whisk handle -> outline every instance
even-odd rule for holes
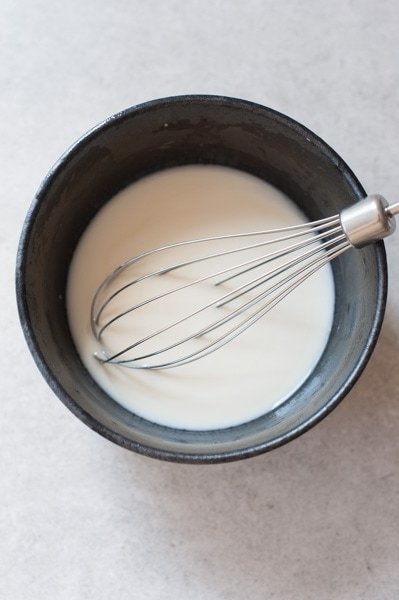
[[[399,202],[396,202],[396,203],[389,205],[385,208],[385,212],[391,217],[392,217],[395,215],[399,214]]]
[[[349,242],[356,247],[361,247],[375,241],[380,240],[391,234],[395,231],[395,220],[394,215],[399,213],[399,203],[389,205],[386,199],[382,195],[374,194],[366,197],[359,202],[345,209],[341,212],[340,217],[342,228]]]

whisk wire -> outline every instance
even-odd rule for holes
[[[126,261],[111,272],[99,287],[94,296],[92,304],[91,319],[92,323],[97,324],[103,311],[110,302],[118,295],[131,286],[150,277],[163,274],[188,266],[211,259],[268,245],[293,239],[310,233],[315,229],[321,230],[339,222],[339,216],[333,216],[310,223],[269,230],[200,238],[193,240],[180,242],[163,246],[143,253]],[[210,254],[206,256],[186,261],[180,262],[170,266],[156,270],[141,276],[125,284],[112,294],[105,300],[97,311],[95,311],[97,300],[101,293],[107,288],[114,278],[138,262],[154,254],[167,250],[178,248],[183,246],[213,241],[216,241],[263,235],[274,235],[283,232],[290,234],[277,239],[268,240],[247,246]]]
[[[323,266],[338,256],[351,245],[344,241],[339,247],[319,259],[312,269],[299,271],[295,274],[300,276],[290,286],[283,289],[276,297],[269,301],[254,313],[248,317],[238,326],[234,327],[224,334],[215,340],[213,340],[200,349],[192,352],[179,359],[169,361],[152,365],[142,363],[138,364],[140,361],[153,357],[170,350],[194,338],[212,331],[210,327],[205,328],[186,338],[159,350],[131,359],[122,360],[115,363],[128,368],[149,369],[165,369],[184,365],[206,356],[220,348],[232,340],[245,331],[279,303],[304,281]],[[234,313],[223,318],[221,321],[226,322],[239,315]],[[259,302],[259,298],[249,302],[252,304]],[[264,298],[269,292],[263,292],[260,296]],[[113,362],[113,357],[102,362]],[[221,325],[214,324],[213,330]],[[242,309],[237,309],[237,313],[242,311]]]
[[[312,273],[323,265],[339,252],[343,251],[349,244],[346,240],[342,243],[337,245],[345,236],[341,235],[337,238],[326,243],[315,250],[304,253],[300,256],[286,263],[255,280],[262,279],[250,289],[254,288],[293,267],[299,265],[305,259],[317,256],[304,268],[298,269],[273,285],[229,314],[188,336],[155,352],[144,354],[135,358],[115,361],[119,357],[152,338],[185,321],[212,306],[220,306],[222,298],[226,298],[239,289],[248,286],[251,282],[226,294],[217,300],[162,328],[145,337],[119,352],[107,358],[105,362],[116,362],[124,366],[138,367],[134,363],[153,357],[182,345],[191,340],[209,333],[235,318],[277,290],[283,288],[280,294],[247,318],[237,329],[241,329],[242,325],[248,322],[257,314],[269,306],[273,308],[275,300],[279,301],[292,289],[297,286],[292,282],[287,291],[285,286],[301,275],[301,282],[305,271]],[[234,327],[222,336],[191,355],[184,358],[193,357],[212,347],[231,335],[237,327]],[[171,361],[162,365],[147,365],[146,368],[164,368],[171,365]],[[223,304],[231,301],[249,291],[245,290],[233,298],[227,299]],[[324,250],[334,244],[334,246],[328,253]],[[175,366],[182,364],[180,359]],[[138,368],[143,368],[142,363]]]
[[[229,302],[254,289],[260,285],[267,282],[272,278],[277,276],[286,270],[299,263],[322,251],[346,237],[342,235],[334,239],[320,245],[315,249],[311,249],[288,261],[262,275],[255,278],[233,290],[220,299],[216,306],[220,307]],[[270,260],[266,260],[257,266],[262,266],[270,262]],[[239,275],[246,273],[249,269],[248,270],[240,272]],[[223,299],[228,296],[232,296],[227,300]],[[286,256],[286,252],[278,257]]]
[[[399,214],[399,202],[389,205],[381,195],[371,195],[343,210],[340,214],[310,223],[264,231],[257,231],[201,238],[166,245],[143,253],[128,260],[110,273],[95,292],[90,309],[91,327],[100,349],[95,358],[105,364],[114,364],[133,369],[164,369],[185,365],[210,354],[244,332],[317,271],[350,248],[362,246],[390,235],[395,229],[394,215]],[[106,343],[112,339],[111,326],[124,317],[140,308],[207,281],[213,281],[212,290],[234,279],[238,280],[235,287],[198,307],[198,300],[189,313],[175,319],[120,349],[110,350]],[[251,252],[277,243],[276,248],[256,258],[248,258],[234,265],[217,269],[188,281],[119,309],[114,300],[129,288],[140,283],[137,291],[145,292],[145,283],[155,277],[197,264],[247,251]],[[147,258],[153,260],[158,254],[208,242],[235,240],[262,235],[266,237],[257,243],[243,242],[242,246],[215,251],[202,256],[176,262],[126,280],[130,275],[129,269]],[[264,268],[260,275],[247,277],[247,281],[238,279],[259,268]],[[209,316],[207,324],[197,323],[196,316],[205,313]],[[172,343],[161,335],[174,329]],[[176,333],[183,322],[188,326],[188,330]],[[216,319],[212,309],[223,309]],[[205,337],[217,330],[220,331],[211,339]],[[167,316],[168,310],[162,311],[161,304],[160,317]],[[252,291],[264,286],[260,293]],[[119,310],[112,315],[112,308]],[[152,346],[158,340],[158,347]]]
[[[324,237],[333,235],[342,229],[334,227],[329,230],[318,234],[303,242],[297,243],[276,251],[218,271],[197,279],[174,289],[152,297],[122,311],[102,325],[98,331],[94,331],[96,338],[100,341],[105,330],[121,318],[145,305],[202,282],[243,267],[252,266],[222,279],[214,284],[218,286],[253,269],[258,268],[273,260],[279,259],[293,252],[317,243]],[[93,325],[99,325],[100,316],[113,299],[128,288],[151,277],[162,275],[183,267],[214,258],[271,244],[285,242],[310,233],[308,225],[307,230],[301,232],[260,243],[251,245],[238,249],[224,251],[189,261],[181,262],[171,267],[156,270],[134,279],[121,287],[107,298],[102,304],[96,314],[93,314],[94,304],[93,300],[91,320]],[[133,264],[131,260],[116,268],[114,272],[116,276]],[[322,224],[322,229],[336,223],[336,219],[330,218],[329,223]],[[242,237],[246,234],[240,233],[238,237]],[[253,232],[246,235],[255,235]],[[305,225],[300,227],[305,230]]]

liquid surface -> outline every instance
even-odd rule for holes
[[[145,178],[123,190],[98,213],[80,240],[71,265],[67,289],[67,308],[72,335],[83,363],[100,386],[121,405],[146,419],[171,427],[200,430],[233,426],[253,419],[271,410],[290,396],[307,378],[323,352],[331,327],[334,308],[334,290],[331,270],[328,265],[299,286],[276,307],[241,335],[219,350],[197,361],[174,369],[156,370],[140,370],[102,364],[92,356],[99,348],[90,327],[90,305],[97,287],[114,268],[130,258],[147,250],[183,240],[289,226],[306,222],[305,217],[286,196],[261,180],[236,170],[215,166],[187,166],[163,171]],[[198,289],[194,286],[183,292],[188,295],[177,301],[170,295],[157,310],[156,302],[137,311],[128,323],[119,322],[117,328],[109,327],[104,338],[112,351],[123,348],[165,325],[165,318],[174,320],[209,301],[209,293],[216,288],[205,281]],[[144,299],[164,292],[162,276],[146,278],[142,286],[132,286],[124,297],[118,297],[116,305],[107,307],[111,314],[126,307],[126,302],[139,303]],[[190,267],[195,277],[203,277],[204,269],[225,270],[227,258],[214,258],[210,268],[207,263]],[[174,250],[174,256],[161,259],[175,261],[193,259],[200,250],[182,246]],[[159,267],[159,256],[151,255],[133,276],[140,276]],[[154,345],[143,351],[149,353],[175,339],[165,334],[164,340],[148,342]],[[234,281],[225,284],[219,295],[240,285]],[[218,243],[201,249],[200,255],[221,248]],[[233,264],[243,261],[241,253],[228,260]],[[201,312],[195,325],[201,327],[204,316]],[[184,275],[175,275],[180,286]],[[250,251],[250,257],[256,256],[257,249]]]

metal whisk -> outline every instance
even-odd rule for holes
[[[91,328],[100,348],[95,355],[101,363],[140,369],[163,369],[184,365],[207,355],[228,343],[254,324],[310,276],[339,255],[353,247],[360,247],[389,235],[395,230],[394,215],[399,214],[399,202],[390,206],[382,196],[371,195],[337,215],[306,224],[271,230],[212,237],[180,242],[154,249],[129,259],[111,272],[96,290],[91,307]],[[175,250],[188,252],[187,259],[162,263],[146,271],[145,263],[170,256]],[[150,318],[154,323],[153,330],[135,335],[140,320],[140,311],[151,310]],[[191,255],[192,249],[208,244],[218,244],[229,243],[228,249],[216,248],[202,256]],[[206,285],[213,293],[205,304],[195,305],[198,286]],[[110,339],[114,345],[120,331],[121,340],[125,340],[126,330],[131,332],[132,339],[113,350],[109,345]],[[258,237],[261,241],[232,246],[232,242]],[[197,269],[210,265],[215,258],[220,266],[204,272]],[[146,284],[157,283],[157,292],[147,295]],[[171,312],[183,305],[177,318],[168,319]],[[219,264],[235,257],[234,263]],[[236,254],[242,254],[243,259],[236,261]]]

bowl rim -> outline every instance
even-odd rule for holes
[[[298,437],[316,425],[339,404],[352,388],[365,368],[377,342],[385,311],[387,294],[388,276],[385,248],[383,241],[373,244],[378,266],[378,292],[371,331],[367,343],[347,380],[322,408],[296,427],[275,438],[249,447],[212,453],[207,452],[193,453],[165,450],[136,442],[118,433],[101,423],[79,405],[69,394],[55,377],[46,362],[33,332],[26,296],[25,274],[27,263],[26,252],[30,241],[34,223],[42,202],[49,188],[59,172],[77,153],[100,134],[136,115],[168,106],[183,104],[204,104],[229,107],[248,112],[267,114],[290,129],[295,131],[313,145],[334,164],[345,178],[359,200],[367,194],[351,169],[336,152],[321,138],[309,129],[292,118],[272,108],[247,100],[222,95],[202,94],[188,94],[157,98],[129,107],[108,117],[90,129],[70,145],[50,169],[40,185],[28,209],[18,244],[16,263],[16,277],[15,282],[18,313],[21,325],[28,347],[39,370],[51,389],[69,410],[91,429],[107,439],[126,449],[132,450],[142,455],[167,461],[182,463],[205,464],[228,462],[252,457],[276,448]]]

